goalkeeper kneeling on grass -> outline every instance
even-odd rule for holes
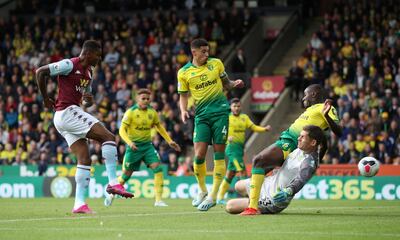
[[[266,176],[261,189],[260,197],[258,201],[258,214],[268,214],[279,213],[287,207],[295,194],[302,189],[302,188],[313,175],[318,167],[320,161],[326,152],[327,146],[327,141],[323,131],[318,126],[308,125],[303,128],[298,139],[297,149],[288,155],[281,168],[276,171],[270,176]],[[226,206],[226,212],[234,214],[240,213],[248,207],[249,198],[238,198],[229,200]],[[235,186],[236,191],[243,196],[248,196],[250,191],[250,179],[245,179],[237,182]]]

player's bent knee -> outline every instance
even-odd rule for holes
[[[261,154],[257,154],[257,155],[253,157],[252,162],[253,166],[256,167],[261,167],[263,164],[263,158]]]
[[[239,181],[235,183],[235,189],[240,195],[245,196],[247,195],[246,188],[246,184],[245,180],[239,180]]]
[[[235,177],[236,173],[237,172],[232,171],[228,171],[226,175],[227,175],[227,177],[231,180]]]
[[[87,135],[87,137],[95,140],[100,142],[102,145],[102,143],[110,141],[115,142],[115,135],[109,131],[106,127],[99,122],[98,122],[94,124],[90,130]]]
[[[238,214],[242,212],[244,210],[245,206],[241,206],[242,204],[241,199],[232,199],[228,201],[226,206],[225,209],[226,212],[232,214]]]
[[[115,141],[115,135],[113,133],[109,132],[108,131],[108,135],[107,133],[104,138],[104,142],[111,141]]]
[[[226,205],[225,210],[227,213],[233,214],[238,213],[234,211],[236,210],[232,201],[233,200],[229,200]]]
[[[163,169],[162,168],[160,165],[155,166],[157,167],[152,168],[152,170],[154,174],[157,173],[162,172]]]

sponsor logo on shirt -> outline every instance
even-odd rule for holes
[[[76,91],[81,92],[79,93],[84,93],[88,86],[90,81],[86,79],[80,79],[80,81],[79,86],[74,86],[76,87]]]
[[[202,89],[211,85],[217,84],[217,79],[213,79],[215,80],[209,81],[211,80],[200,83],[202,84],[197,84],[195,87],[196,90],[198,90]]]

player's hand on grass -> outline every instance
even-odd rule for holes
[[[187,119],[191,118],[190,117],[188,111],[181,111],[181,119],[183,123],[186,123]]]
[[[88,92],[84,92],[86,93],[83,93],[82,97],[83,101],[83,105],[86,107],[90,107],[93,103],[93,99],[94,99],[92,94]]]
[[[243,88],[244,86],[244,81],[240,79],[238,79],[234,81],[233,84],[233,88]]]
[[[46,108],[50,109],[54,109],[55,103],[54,99],[53,99],[49,97],[44,99],[44,104]]]
[[[170,144],[169,142],[169,146],[175,150],[179,152],[181,151],[181,150],[180,146],[175,142],[173,140]]]
[[[274,204],[278,206],[279,208],[279,205],[286,205],[288,203],[289,199],[292,195],[292,190],[288,188],[283,188],[274,195],[272,201],[273,199]]]
[[[134,151],[138,149],[136,145],[135,146],[135,142],[134,144],[133,142],[129,144],[129,147]]]
[[[328,116],[328,114],[332,106],[333,102],[331,99],[326,99],[328,100],[325,100],[323,108],[323,114],[324,116]]]
[[[269,125],[268,125],[264,127],[265,131],[270,131],[272,127]]]

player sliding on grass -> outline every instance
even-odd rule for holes
[[[313,175],[318,167],[320,159],[324,156],[327,144],[326,138],[323,131],[319,127],[311,125],[307,125],[302,130],[298,139],[297,149],[290,153],[282,166],[272,176],[264,177],[259,198],[257,202],[257,208],[254,215],[257,214],[279,213],[287,207],[295,194],[302,189],[302,188]],[[236,214],[241,212],[248,206],[249,198],[238,198],[229,200],[226,207],[228,213]],[[236,183],[235,188],[237,192],[243,196],[249,195],[250,189],[250,178]]]
[[[297,140],[300,133],[304,126],[309,125],[314,125],[319,127],[324,130],[331,129],[337,136],[341,136],[341,127],[338,125],[339,121],[336,110],[332,105],[332,100],[325,100],[323,89],[319,84],[313,84],[306,88],[304,92],[303,102],[306,109],[299,117],[286,131],[282,132],[280,138],[272,145],[262,151],[253,158],[253,164],[249,196],[250,198],[249,206],[240,215],[252,215],[257,214],[258,201],[262,184],[266,174],[274,168],[283,164],[284,160],[297,146]]]
[[[85,106],[89,106],[93,104],[93,95],[91,94],[92,70],[101,60],[101,47],[99,43],[93,40],[89,40],[84,42],[82,50],[79,57],[63,60],[43,66],[36,70],[36,78],[41,94],[42,94],[45,107],[56,110],[54,117],[54,124],[59,133],[65,138],[72,151],[77,157],[78,164],[75,175],[76,185],[75,203],[72,212],[75,213],[92,213],[92,211],[85,202],[85,193],[89,187],[91,162],[89,155],[89,150],[87,138],[94,139],[102,144],[102,156],[105,161],[106,169],[109,181],[106,191],[111,194],[117,194],[130,199],[134,195],[126,191],[122,185],[118,183],[116,173],[116,163],[118,155],[115,140],[115,136],[109,131],[96,118],[84,111],[80,106],[82,99]],[[48,77],[53,77],[57,75],[58,85],[58,96],[55,102],[47,93],[47,88],[46,81]]]
[[[120,135],[127,145],[123,162],[123,172],[118,181],[123,184],[129,180],[133,172],[139,170],[142,160],[153,171],[154,175],[155,206],[159,207],[168,206],[161,199],[163,191],[163,173],[158,154],[153,145],[151,139],[151,129],[154,127],[161,136],[166,140],[170,147],[171,147],[177,151],[181,151],[180,146],[172,140],[165,129],[161,124],[159,120],[158,114],[153,108],[149,106],[151,92],[147,89],[139,89],[137,93],[137,103],[125,112],[119,132]],[[104,203],[107,206],[111,206],[114,195],[107,195]]]
[[[239,88],[244,86],[244,82],[240,79],[231,81],[225,71],[225,68],[221,60],[209,57],[209,46],[207,41],[203,39],[196,39],[191,42],[191,51],[194,58],[178,71],[178,91],[180,95],[180,101],[181,119],[185,124],[189,116],[187,108],[189,91],[195,102],[195,123],[193,140],[195,156],[194,159],[194,171],[199,187],[197,198],[193,200],[192,205],[202,211],[206,211],[215,206],[218,190],[226,171],[225,160],[225,144],[227,139],[229,110],[229,104],[224,94],[223,89]],[[205,158],[207,150],[209,144],[213,144],[214,152],[214,166],[212,190],[210,196],[208,194],[205,182],[206,172],[206,167]]]
[[[265,132],[270,130],[270,125],[263,127],[254,124],[246,114],[241,113],[241,104],[239,98],[235,98],[231,100],[231,113],[229,116],[229,123],[228,140],[226,149],[225,153],[228,158],[228,170],[220,187],[218,194],[217,200],[217,204],[225,204],[224,196],[229,188],[233,178],[238,172],[240,178],[246,178],[246,171],[243,159],[243,151],[245,140],[245,133],[248,128],[256,132]]]

